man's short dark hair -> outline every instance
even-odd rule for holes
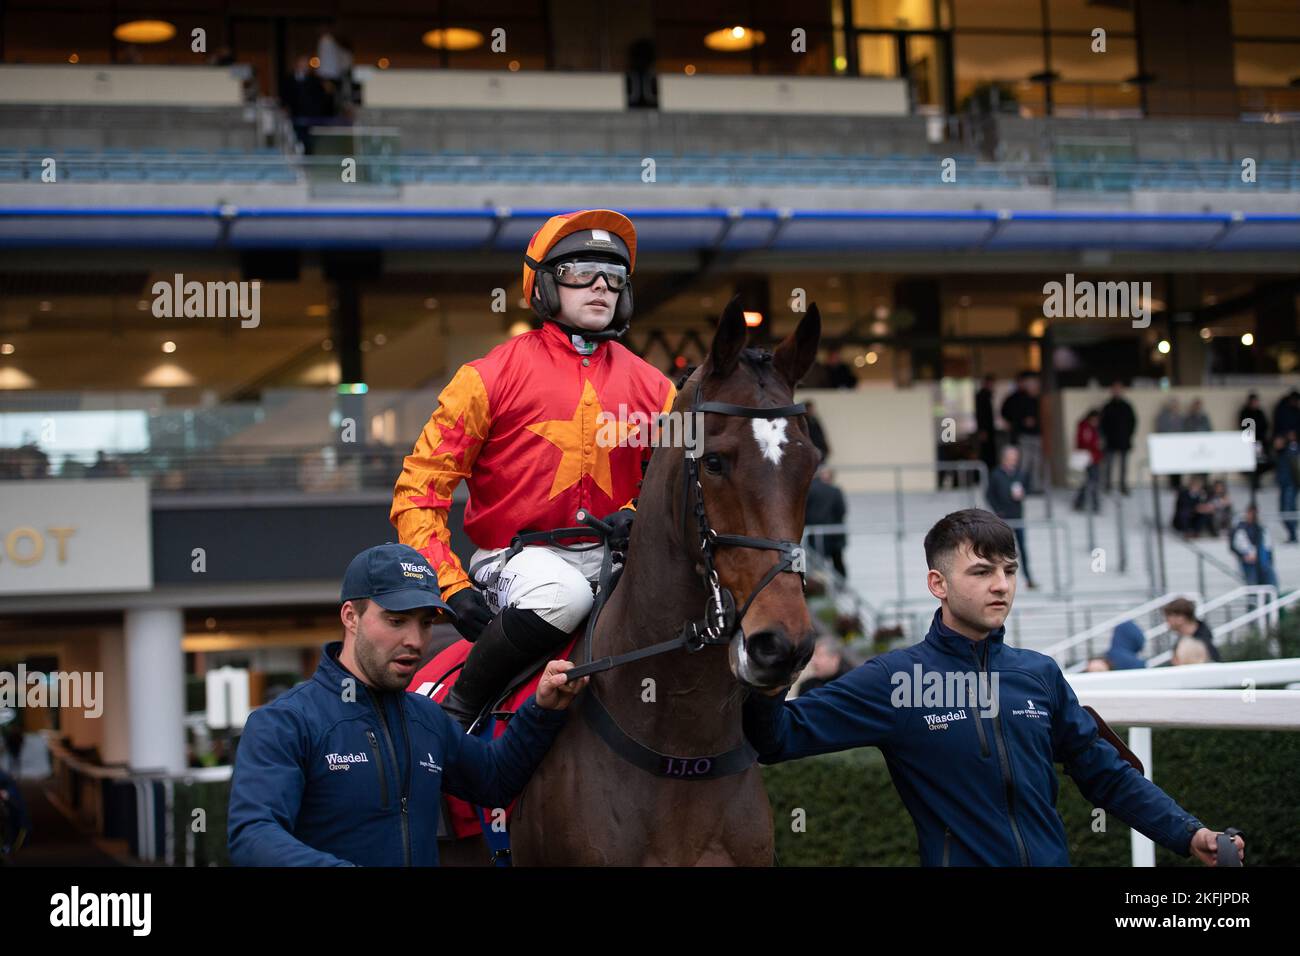
[[[367,609],[371,602],[371,599],[367,598],[355,598],[351,600],[358,617],[363,617]]]
[[[974,554],[982,559],[991,561],[998,558],[1015,559],[1017,555],[1015,535],[1009,525],[991,512],[981,509],[965,509],[948,514],[933,526],[925,537],[924,546],[928,568],[944,570],[950,565],[951,556],[965,544],[969,544]]]
[[[1197,620],[1196,607],[1192,601],[1186,598],[1178,598],[1171,601],[1162,608],[1163,615],[1173,615],[1182,616],[1194,621]]]

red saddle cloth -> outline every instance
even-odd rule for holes
[[[461,673],[459,666],[466,660],[473,645],[462,638],[438,654],[416,673],[408,687],[408,691],[430,697],[440,705]],[[444,794],[449,816],[448,825],[457,839],[480,835],[482,831],[476,808],[467,802],[449,794]],[[532,674],[508,695],[495,711],[513,714],[524,701],[536,691],[546,662],[541,660]],[[577,640],[576,636],[557,654],[548,656],[546,660],[568,658]],[[495,737],[505,733],[507,721],[498,719],[492,722]],[[512,816],[514,805],[514,801],[506,809],[507,821]]]

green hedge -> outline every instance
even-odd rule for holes
[[[175,837],[174,856],[167,862],[179,866],[186,865],[186,835],[195,823],[194,809],[203,809],[205,830],[194,833],[194,866],[228,865],[227,838],[227,816],[230,787],[230,781],[183,783],[178,781],[175,785],[172,818]]]
[[[1250,865],[1300,865],[1300,836],[1295,825],[1296,808],[1300,805],[1300,733],[1244,731],[1156,730],[1152,734],[1154,780],[1179,803],[1214,828],[1238,827],[1246,834]],[[891,783],[882,755],[874,748],[812,758],[763,768],[776,826],[777,857],[781,865],[915,866],[918,862],[914,827]],[[1112,816],[1106,817],[1106,833],[1092,832],[1092,807],[1062,772],[1058,808],[1065,823],[1071,858],[1075,866],[1129,866],[1130,859],[1129,828]],[[1197,864],[1157,846],[1157,866]],[[792,832],[792,811],[801,807],[806,813],[805,832]]]

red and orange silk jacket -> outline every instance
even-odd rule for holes
[[[390,517],[402,542],[419,550],[435,568],[444,600],[471,584],[451,546],[448,519],[453,489],[464,479],[471,493],[465,512],[465,531],[476,546],[487,549],[507,547],[515,533],[572,527],[579,508],[601,517],[629,504],[638,493],[643,463],[653,450],[636,425],[620,426],[633,412],[652,418],[671,409],[677,391],[664,375],[617,342],[601,342],[589,357],[578,353],[565,331],[548,321],[539,329],[516,336],[479,359],[463,365],[442,392],[396,483]],[[597,421],[603,410],[615,418]]]

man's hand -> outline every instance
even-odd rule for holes
[[[486,626],[491,622],[493,615],[481,592],[471,586],[454,593],[447,603],[456,616],[453,623],[457,630],[470,642],[476,641]]]
[[[550,710],[566,710],[577,695],[589,683],[590,677],[583,677],[573,683],[568,683],[565,672],[577,666],[571,661],[563,660],[551,660],[547,665],[535,692],[535,700],[540,707]]]
[[[615,550],[626,551],[629,545],[630,531],[636,515],[635,511],[629,508],[623,508],[605,517],[603,521],[611,526],[611,530],[607,537],[610,547]]]
[[[1217,839],[1221,832],[1202,828],[1193,835],[1189,849],[1193,856],[1205,865],[1210,866],[1217,866]],[[1239,860],[1244,860],[1244,841],[1240,835],[1231,838],[1237,848]]]

